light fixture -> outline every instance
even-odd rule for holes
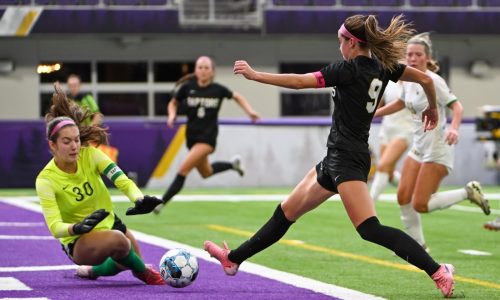
[[[47,74],[60,70],[62,66],[63,65],[59,63],[55,63],[53,64],[39,64],[37,67],[37,73],[40,74],[44,73]]]

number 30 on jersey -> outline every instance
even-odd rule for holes
[[[370,98],[366,105],[366,109],[368,113],[372,113],[377,107],[377,100],[379,97],[383,82],[377,78],[374,78],[371,82],[370,87],[368,91],[368,94]]]

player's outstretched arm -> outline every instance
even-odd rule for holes
[[[175,120],[177,115],[178,103],[177,99],[174,96],[169,102],[167,108],[168,114],[167,125],[169,128],[173,128]]]
[[[143,199],[139,199],[134,202],[134,207],[127,208],[126,215],[132,215],[145,214],[149,213],[154,210],[155,207],[163,203],[163,201],[157,197],[145,195]]]
[[[245,78],[259,82],[282,87],[294,89],[317,88],[317,80],[313,73],[301,74],[278,74],[262,72],[255,71],[246,61],[240,60],[235,62],[233,70],[234,74],[242,74]]]
[[[437,126],[438,118],[437,104],[436,97],[436,89],[433,81],[431,77],[423,72],[412,67],[407,66],[399,80],[414,82],[419,83],[423,88],[427,98],[429,105],[422,113],[422,119],[424,126],[424,131],[432,130]]]
[[[401,110],[406,106],[402,100],[398,99],[398,100],[392,102],[377,109],[375,113],[374,117],[379,117],[391,114]]]
[[[260,116],[252,107],[245,97],[238,93],[234,92],[233,94],[233,98],[247,114],[251,119],[253,123],[259,120],[260,120]]]

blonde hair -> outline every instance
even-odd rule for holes
[[[69,124],[62,127],[71,126],[77,126],[80,132],[80,140],[83,145],[87,145],[90,143],[94,143],[98,145],[103,144],[107,144],[108,136],[107,129],[96,125],[89,125],[87,126],[82,124],[83,120],[94,115],[82,109],[82,108],[72,101],[68,100],[66,95],[57,81],[54,85],[55,93],[54,91],[52,98],[52,104],[48,112],[45,116],[45,120],[47,124],[47,138],[54,142],[57,140],[58,134],[57,132],[51,135],[51,132],[58,123],[64,120],[73,120],[75,125]]]
[[[175,87],[177,87],[184,83],[185,82],[190,80],[196,78],[196,77],[195,73],[191,73],[187,74],[178,79],[175,84]],[[212,70],[215,71],[215,62],[211,57],[207,56],[201,56],[197,58],[196,62],[201,59],[204,58],[204,59],[208,59],[211,63]],[[212,79],[213,81],[213,78]]]
[[[345,20],[344,25],[348,31],[361,40],[366,42],[359,42],[360,47],[365,48],[369,48],[374,56],[381,62],[383,68],[392,72],[396,67],[399,61],[405,57],[406,45],[407,41],[414,32],[411,27],[411,23],[406,23],[401,15],[393,17],[389,25],[385,30],[379,27],[377,19],[375,15],[354,15]]]
[[[428,69],[433,72],[438,72],[440,68],[438,62],[436,61],[432,58],[433,54],[432,47],[432,42],[430,38],[430,33],[428,32],[423,32],[425,33],[421,33],[414,36],[408,40],[408,44],[414,44],[421,45],[424,47],[424,51],[429,60],[427,63],[427,69]]]

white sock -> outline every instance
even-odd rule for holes
[[[401,217],[402,222],[405,226],[407,234],[409,235],[421,245],[425,245],[425,241],[422,226],[421,217],[419,213],[413,208],[411,202],[410,204],[400,205]]]
[[[399,183],[401,177],[401,173],[399,171],[395,170],[394,170],[392,179],[391,184],[397,187]]]
[[[384,172],[379,172],[377,171],[374,176],[370,191],[370,196],[372,197],[373,201],[377,201],[379,196],[387,185],[389,181],[389,174]]]
[[[428,211],[431,212],[440,209],[444,209],[464,200],[467,198],[467,192],[464,187],[462,189],[440,192],[432,194],[430,199],[427,205],[428,207]]]

